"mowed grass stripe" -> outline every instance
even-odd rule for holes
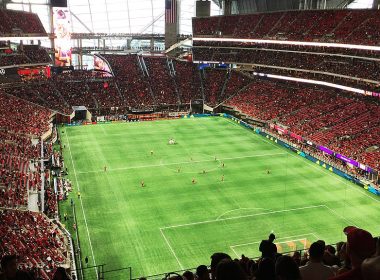
[[[230,246],[234,244],[254,242],[266,237],[278,221],[276,232],[280,237],[308,233],[319,227],[319,236],[330,243],[345,239],[341,231],[347,223],[352,222],[371,231],[375,234],[380,232],[380,227],[376,221],[380,211],[377,199],[362,194],[359,187],[341,181],[323,169],[293,155],[284,149],[250,131],[221,118],[206,118],[74,127],[67,128],[67,136],[70,141],[73,161],[75,165],[95,257],[98,264],[105,263],[108,270],[132,265],[134,276],[149,275],[179,269],[180,265],[168,246],[159,229],[167,226],[213,220],[226,213],[222,218],[242,216],[261,212],[306,207],[314,205],[325,205],[334,211],[334,215],[327,209],[322,210],[329,215],[319,213],[279,215],[279,219],[257,219],[264,227],[261,231],[259,224],[250,223],[226,224],[224,229],[230,234],[215,235],[216,230],[211,224],[199,231],[179,233],[174,238],[165,231],[165,235],[183,267],[197,266],[200,262],[209,263],[210,251],[225,251],[233,255]],[[83,256],[91,255],[85,229],[83,215],[78,212],[78,223]],[[71,179],[75,181],[67,147],[64,152]],[[192,155],[199,163],[181,164],[181,173],[175,172],[180,162],[188,162]],[[212,161],[215,155],[218,159],[231,158],[225,161],[225,169]],[[179,144],[170,146],[167,142],[172,136]],[[62,212],[69,208],[69,201],[61,205]],[[105,164],[111,172],[102,171]],[[74,191],[72,195],[74,202],[78,202]],[[197,184],[191,184],[192,178],[196,178]],[[139,186],[142,179],[147,187]],[[66,146],[65,137],[60,137]],[[220,182],[223,174],[226,181]],[[202,174],[203,169],[207,169],[206,174]],[[152,149],[155,155],[150,155]]]

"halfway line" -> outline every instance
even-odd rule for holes
[[[181,165],[197,163],[212,162],[216,160],[214,159],[208,159],[210,160],[192,161],[186,161],[173,163],[148,165],[138,166],[125,167],[121,168],[107,169],[107,172],[125,170],[137,169],[146,168],[159,167],[166,166]],[[286,153],[275,153],[271,154],[253,155],[224,158],[219,158],[217,159],[218,161],[231,160],[249,158],[263,157],[267,157],[288,154]],[[83,171],[77,172],[78,174],[97,173],[104,170],[94,170],[90,171]]]

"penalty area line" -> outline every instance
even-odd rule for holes
[[[160,227],[159,229],[161,234],[165,241],[171,252],[175,258],[181,269],[182,270],[184,269],[183,265],[182,265],[177,256],[174,250],[170,244],[168,240],[163,232],[163,231]]]
[[[321,166],[311,162],[311,161],[297,155],[292,154],[289,150],[287,153],[292,157],[293,157],[305,163],[314,169],[319,170],[320,172],[325,174],[333,178],[337,181],[339,181],[351,189],[356,191],[369,198],[377,202],[379,202],[380,200],[371,195],[366,193],[366,191],[361,191],[364,189],[360,188],[357,188],[353,183],[349,184],[348,181],[339,176],[339,175],[332,173],[326,169],[321,167]],[[275,147],[279,150],[280,150],[284,149],[279,146],[279,145],[274,143],[266,138],[262,136],[260,136],[261,141],[262,141],[271,145]]]
[[[279,244],[290,241],[296,241],[303,240],[307,239],[306,236],[314,236],[315,238],[315,234],[313,233],[304,233],[306,234],[301,234],[297,235],[284,237],[278,238],[275,239],[277,240],[281,240],[280,242],[276,242],[275,244]],[[252,242],[241,244],[231,245],[230,247],[236,248],[237,247],[247,246],[249,245],[258,244],[262,241],[261,240],[259,241]],[[301,239],[298,238],[298,237],[305,237]],[[297,238],[299,239],[290,239],[292,238]]]

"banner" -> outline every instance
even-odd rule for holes
[[[24,79],[40,79],[41,77],[45,77],[50,78],[51,76],[51,70],[50,66],[40,66],[36,67],[25,67],[19,68],[17,72],[19,76],[23,78]]]
[[[324,152],[330,155],[334,155],[335,153],[331,150],[326,147],[322,146],[318,146],[319,149]]]
[[[55,65],[62,66],[71,66],[72,57],[71,36],[71,31],[70,12],[68,8],[52,7],[53,15],[53,23],[55,39],[54,41],[55,45]]]
[[[21,79],[17,72],[19,68],[15,67],[7,67],[1,68],[0,66],[0,83],[6,83],[17,82]]]
[[[343,161],[356,167],[359,167],[359,163],[356,161],[352,159],[348,158],[343,155],[339,154],[336,154],[336,158],[341,159]]]
[[[111,71],[108,65],[105,60],[100,57],[99,57],[95,55],[94,58],[94,69],[100,71],[104,71],[110,73],[111,73]]]

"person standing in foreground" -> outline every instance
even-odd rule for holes
[[[276,238],[274,234],[272,232],[269,236],[268,240],[262,240],[259,247],[259,251],[262,252],[262,258],[269,258],[274,259],[275,256],[277,252],[277,248],[275,244],[273,243]]]

